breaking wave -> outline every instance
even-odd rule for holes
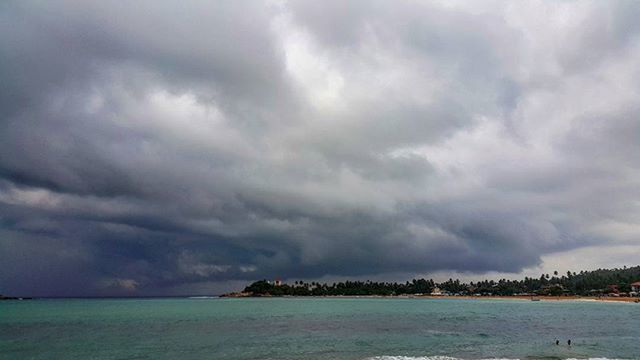
[[[216,299],[219,297],[217,296],[192,296],[187,298],[191,299]]]
[[[420,356],[416,357],[408,356],[378,356],[376,357],[367,358],[366,360],[466,360],[464,359],[447,356]],[[574,358],[568,358],[563,360],[624,360],[613,358],[614,359],[606,358],[600,358],[584,358],[580,359]],[[487,358],[483,359],[477,359],[480,360],[525,360],[527,359],[494,358]],[[559,358],[551,357],[547,359],[557,359]],[[541,360],[546,358],[535,358]]]

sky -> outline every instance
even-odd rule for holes
[[[535,276],[545,273],[638,265],[640,249],[640,3],[632,1],[240,1],[19,1],[0,2],[0,293],[37,296],[127,296],[213,294],[240,289],[255,279],[313,280],[362,279],[403,281],[417,276],[468,279]]]

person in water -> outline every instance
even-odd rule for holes
[[[559,345],[559,341],[557,338],[555,341],[556,346],[557,345]]]
[[[571,341],[570,338],[567,342],[568,346],[571,346]]]

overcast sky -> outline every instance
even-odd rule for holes
[[[638,264],[640,244],[640,3],[631,1],[466,2],[374,1],[20,1],[0,2],[0,293],[30,295],[108,295],[211,294],[240,289],[252,280],[267,278],[333,280],[343,278],[405,280],[414,276],[517,277],[551,272]]]

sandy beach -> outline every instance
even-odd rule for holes
[[[485,300],[523,300],[532,301],[532,299],[538,299],[541,301],[592,301],[615,302],[629,302],[633,303],[636,302],[640,303],[640,297],[599,297],[577,296],[503,296],[437,296],[427,295],[425,296],[409,296],[412,297],[419,298],[440,299],[444,298],[449,299],[462,299]]]

